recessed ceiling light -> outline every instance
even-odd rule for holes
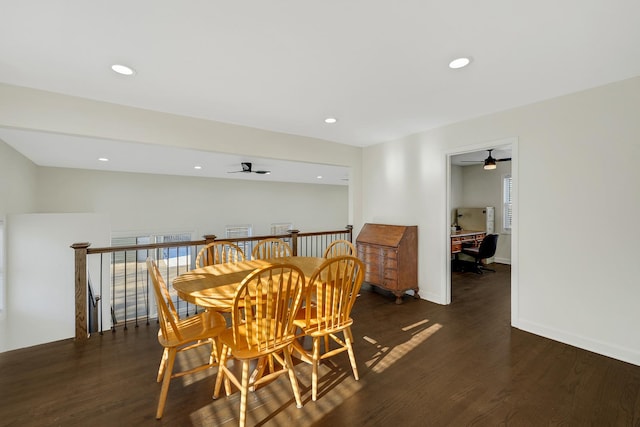
[[[449,63],[449,67],[453,69],[457,69],[465,67],[470,64],[470,59],[466,57],[463,57],[455,59]]]
[[[114,72],[115,72],[122,75],[130,76],[134,74],[135,72],[133,69],[127,66],[119,64],[115,64],[111,67]]]
[[[325,122],[325,123],[329,124],[333,124],[337,122],[337,119],[333,117],[329,117],[324,120]]]
[[[110,159],[103,157],[98,158],[99,161],[104,162],[108,162],[109,160]]]
[[[318,179],[323,179],[323,176],[322,175],[318,175],[317,178]]]
[[[193,167],[195,168],[193,169],[200,170],[202,169],[202,166],[197,165]]]

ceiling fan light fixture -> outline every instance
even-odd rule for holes
[[[490,158],[490,159],[485,160],[483,168],[485,170],[492,170],[496,169],[496,164],[495,160],[494,160]]]

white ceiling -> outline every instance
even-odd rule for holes
[[[97,0],[0,0],[0,82],[165,112],[237,124],[359,146],[388,141],[436,127],[640,75],[640,3],[636,0],[544,0],[524,2],[509,0],[408,0],[395,2],[379,0],[253,0],[237,1]],[[128,78],[113,73],[109,67],[116,62],[132,66],[137,74]],[[450,70],[447,62],[462,55],[473,58],[469,68]],[[337,116],[339,122],[329,126],[322,121],[327,116]],[[3,139],[20,150],[17,143],[3,130]]]
[[[348,168],[330,165],[312,164],[254,157],[224,154],[206,151],[188,150],[165,146],[144,144],[13,129],[0,128],[0,139],[6,141],[35,163],[42,166],[126,172],[205,177],[319,184],[348,185],[349,173]],[[242,162],[251,162],[253,171],[268,170],[271,174],[239,173]],[[98,159],[104,157],[110,161],[104,163]],[[202,169],[194,169],[198,165]]]

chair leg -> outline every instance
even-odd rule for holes
[[[359,376],[356,362],[355,355],[352,344],[353,340],[353,337],[349,326],[344,331],[345,341],[347,348],[348,353],[354,376],[355,380],[359,380]]]
[[[318,369],[320,358],[320,337],[313,337],[312,358],[312,400],[315,401],[317,400],[318,376]]]
[[[210,338],[211,344],[211,350],[209,364],[213,366],[215,363],[219,363],[220,359],[220,352],[218,351],[218,347],[217,338],[212,338],[211,340]]]
[[[241,393],[240,412],[239,427],[244,427],[246,424],[247,396],[249,387],[250,367],[250,360],[243,360],[242,365]]]
[[[291,384],[293,390],[297,408],[302,408],[302,404],[300,392],[296,376],[293,367],[293,362],[291,356],[291,348],[285,348],[283,352],[287,369],[288,371]]]
[[[223,367],[226,367],[227,358],[228,350],[226,345],[222,345],[219,362],[218,372],[216,378],[213,396],[214,400],[218,398],[223,379],[226,379],[226,374],[224,371]],[[230,391],[226,390],[228,395]]]
[[[157,375],[157,383],[161,382],[164,375],[165,370],[166,366],[166,362],[168,357],[168,349],[165,347],[163,351],[163,355],[162,355]]]
[[[474,268],[473,272],[477,274],[483,274],[481,267],[481,263],[480,260],[477,259],[474,263]]]
[[[487,267],[482,264],[480,264],[479,267],[478,267],[481,272],[484,271],[496,272],[496,270],[492,269]]]
[[[168,355],[164,372],[164,376],[161,389],[156,416],[156,419],[160,419],[162,417],[171,378],[177,350],[176,348],[172,348],[168,350]]]

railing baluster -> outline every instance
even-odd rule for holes
[[[115,292],[116,288],[115,283],[116,269],[115,271],[116,261],[116,252],[112,252],[112,276],[111,274],[112,282],[112,295],[110,311],[112,320],[112,326],[111,328],[112,332],[115,332],[115,326],[117,322],[116,314],[114,310],[115,303],[116,299],[115,296]]]
[[[135,254],[135,293],[134,291],[135,297],[135,307],[134,311],[135,315],[135,328],[139,327],[138,320],[138,301],[139,303],[138,294],[138,251],[136,251]]]
[[[128,330],[127,321],[128,308],[127,303],[127,255],[128,251],[125,250],[124,253],[124,330]]]
[[[103,267],[104,254],[100,254],[100,267],[99,274],[100,278],[99,281],[100,295],[100,299],[98,307],[99,311],[99,334],[103,336],[103,305],[104,301],[103,294]]]
[[[146,311],[146,325],[150,325],[150,306],[149,295],[149,291],[148,272],[145,276],[147,277],[147,280],[145,280],[145,291]],[[146,249],[146,255],[145,259],[149,257],[149,249]],[[146,271],[146,261],[143,265],[144,271]]]

